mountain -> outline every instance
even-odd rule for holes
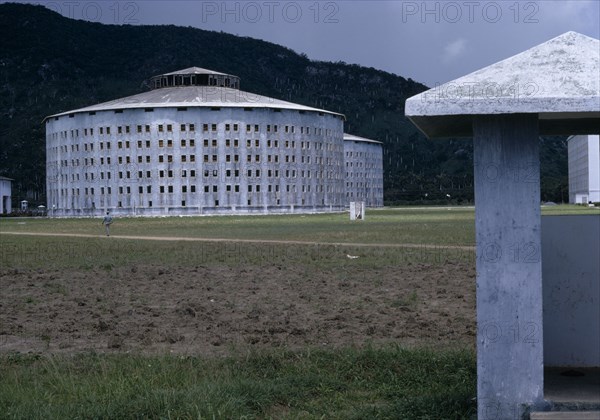
[[[13,203],[26,198],[36,204],[45,204],[45,133],[42,121],[45,116],[142,92],[149,88],[144,82],[154,75],[194,66],[202,67],[240,76],[242,90],[342,113],[347,116],[345,132],[382,141],[384,145],[384,189],[386,203],[425,202],[446,202],[448,193],[454,202],[472,201],[473,197],[472,141],[467,139],[428,141],[404,116],[404,103],[407,98],[428,89],[424,84],[379,70],[350,64],[314,61],[289,49],[269,42],[188,27],[107,25],[66,18],[40,5],[0,4],[0,171],[0,175],[13,178]],[[542,199],[558,201],[567,197],[566,142],[564,138],[542,140]]]

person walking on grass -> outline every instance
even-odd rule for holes
[[[103,219],[102,224],[105,226],[106,236],[110,236],[110,225],[112,224],[113,220],[111,216],[109,211],[107,211],[106,214]]]

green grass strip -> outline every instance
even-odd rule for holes
[[[160,356],[83,354],[68,356],[0,355],[0,417],[8,419],[110,418],[253,419],[281,418],[330,419],[361,419],[365,418],[398,419],[469,419],[475,411],[476,367],[474,352],[467,350],[407,349],[394,346],[381,348],[348,348],[335,351],[321,350],[263,352],[217,359],[185,356]]]

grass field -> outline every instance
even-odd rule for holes
[[[112,228],[115,235],[258,240],[281,240],[329,243],[406,244],[474,245],[474,209],[458,207],[432,207],[428,208],[390,208],[369,210],[365,222],[350,222],[346,213],[331,214],[198,217],[142,218],[117,218]],[[103,231],[100,218],[59,219],[33,218],[24,219],[0,218],[0,232],[39,232],[102,235]],[[600,208],[589,208],[581,206],[563,205],[542,208],[542,215],[600,214]]]
[[[469,418],[474,411],[475,375],[475,361],[472,353],[446,350],[409,350],[396,347],[346,349],[336,351],[273,352],[217,359],[194,357],[116,355],[108,356],[86,354],[69,357],[5,356],[0,359],[0,418],[98,418],[247,419],[262,418],[316,419],[320,418],[347,419],[385,418],[394,419],[452,419]]]
[[[329,243],[342,242],[352,242],[377,244],[386,243],[468,244],[474,242],[473,209],[453,208],[436,208],[427,210],[409,209],[370,210],[365,223],[351,222],[346,214],[287,215],[153,218],[117,218],[112,226],[113,235],[152,236],[165,236],[174,237],[273,240],[286,240]],[[100,235],[104,232],[99,219],[82,218],[76,219],[0,219],[0,231],[66,233]]]
[[[369,321],[378,329],[377,313],[388,313],[416,331],[458,329],[457,318],[448,323],[452,305],[463,294],[474,294],[473,280],[461,277],[462,271],[474,267],[474,209],[441,207],[424,209],[405,208],[368,211],[365,222],[349,222],[347,214],[315,215],[173,218],[117,218],[112,230],[117,237],[104,238],[100,219],[0,219],[0,271],[3,290],[19,293],[16,303],[0,297],[0,418],[237,418],[472,419],[475,411],[476,372],[473,346],[464,341],[438,341],[428,344],[405,345],[402,340],[371,341]],[[283,290],[288,270],[296,282],[307,281],[308,293],[340,295],[340,328],[365,328],[366,333],[356,345],[320,348],[314,345],[291,349],[285,347],[231,348],[225,355],[167,352],[162,354],[120,351],[8,351],[6,336],[28,338],[26,330],[37,318],[50,325],[36,335],[49,344],[56,339],[51,328],[65,328],[61,312],[92,306],[84,297],[143,301],[138,309],[152,304],[153,296],[123,288],[133,270],[142,282],[147,271],[149,284],[169,276],[169,271],[182,272],[180,296],[204,296],[207,291],[185,289],[187,273],[197,273],[198,269],[230,276],[243,276],[250,289],[234,301],[223,303],[222,311],[245,311],[245,302],[276,272],[279,277],[247,311],[264,314],[248,324],[261,328],[259,320],[271,311],[279,311],[273,302]],[[543,207],[543,214],[599,214],[599,210],[576,206]],[[326,301],[315,306],[316,322],[333,323]],[[124,313],[119,322],[128,322],[126,309],[101,301],[101,317],[110,317],[115,309]],[[157,306],[166,299],[173,280],[157,283]],[[150,237],[201,239],[206,241],[121,239],[119,235]],[[62,236],[19,236],[8,232],[66,234]],[[223,278],[213,277],[205,290],[216,289]],[[35,296],[45,296],[57,302],[54,307]],[[308,303],[295,316],[317,304],[306,297]],[[86,322],[77,312],[70,323]],[[402,278],[412,271],[416,278],[406,283]],[[403,284],[412,288],[398,291],[388,289]],[[351,324],[351,313],[357,313],[359,323]],[[266,241],[300,241],[305,243],[261,242]],[[454,284],[446,281],[451,275],[458,279]],[[289,301],[284,308],[302,303]],[[363,302],[357,292],[369,298]],[[124,291],[132,295],[119,298]],[[93,330],[84,334],[101,334]]]

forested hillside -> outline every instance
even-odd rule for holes
[[[27,199],[42,205],[45,201],[45,137],[42,119],[48,115],[141,92],[148,89],[144,81],[154,75],[194,66],[206,68],[240,76],[242,90],[343,113],[347,116],[346,132],[379,140],[384,143],[385,199],[387,203],[446,201],[448,193],[454,202],[471,201],[473,197],[472,140],[427,140],[404,116],[404,103],[407,98],[427,89],[425,85],[383,71],[344,63],[318,62],[278,45],[254,39],[198,29],[172,26],[116,26],[68,19],[41,6],[13,4],[2,4],[0,12],[0,174],[14,179],[13,200]],[[542,199],[557,201],[567,198],[566,142],[563,138],[542,141]]]

